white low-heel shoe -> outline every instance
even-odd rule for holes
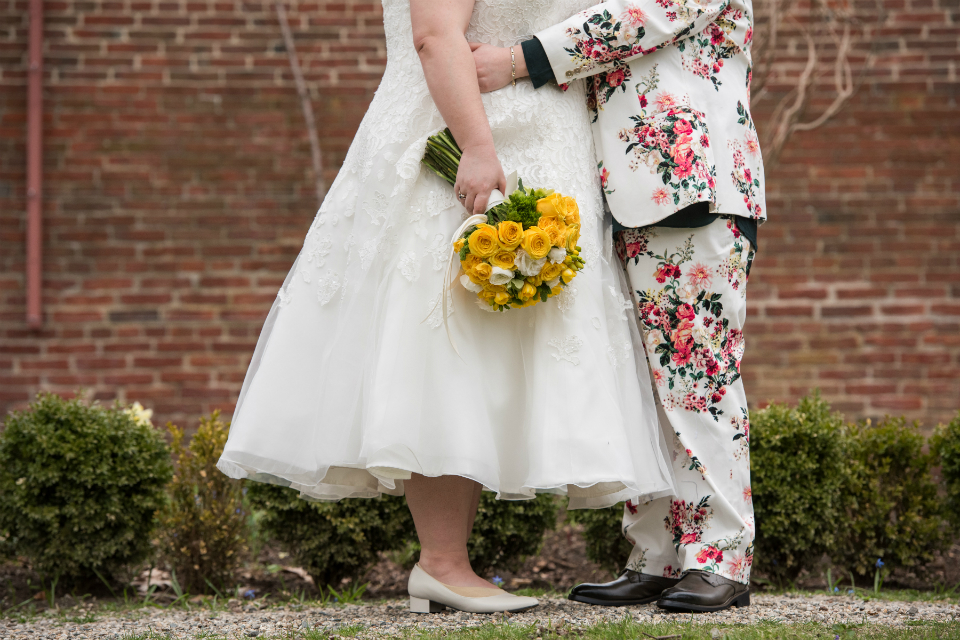
[[[469,587],[458,587],[443,584],[429,575],[417,564],[413,568],[408,581],[408,591],[410,598],[410,611],[418,613],[437,613],[448,607],[466,612],[479,613],[513,612],[526,610],[538,605],[539,601],[534,598],[513,595],[497,588]]]

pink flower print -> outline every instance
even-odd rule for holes
[[[702,147],[707,148],[709,148],[710,145],[708,136],[706,134],[702,134],[699,141]]]
[[[628,6],[625,12],[621,17],[621,20],[631,26],[636,27],[643,26],[647,17],[640,7],[636,6]]]
[[[694,533],[687,533],[682,536],[680,540],[680,544],[692,544],[697,542],[698,535]]]
[[[689,135],[682,135],[677,141],[672,151],[673,160],[677,165],[674,174],[680,179],[688,177],[692,174],[695,155],[691,145],[692,141]]]
[[[723,558],[723,551],[711,545],[700,550],[696,557],[697,562],[701,564],[706,564],[713,561],[721,562]]]
[[[677,317],[683,320],[692,321],[695,317],[696,313],[693,306],[689,304],[681,304],[677,309]]]
[[[759,143],[756,137],[750,134],[748,134],[745,139],[745,146],[747,150],[752,156],[756,156],[760,152],[760,148]]]
[[[638,508],[631,500],[626,500],[625,505],[630,514],[635,515],[637,514]]]
[[[668,202],[670,196],[668,191],[664,187],[660,187],[655,189],[651,199],[658,205],[662,205]]]
[[[752,177],[751,170],[748,168],[744,168],[744,174],[745,178],[748,183],[752,182]]]
[[[710,173],[708,168],[702,161],[697,161],[695,165],[695,172],[698,178],[699,179],[705,181],[710,177]]]
[[[743,489],[743,498],[746,503],[752,503],[752,486],[748,486]]]
[[[706,30],[707,35],[709,35],[711,39],[711,44],[716,45],[722,44],[725,38],[725,35],[720,27],[715,22],[710,24]]]
[[[698,396],[692,392],[685,395],[683,402],[683,408],[689,411],[698,413],[706,410],[706,397]]]
[[[711,402],[712,404],[716,404],[720,402],[721,401],[723,396],[719,393],[718,392],[714,392],[711,396]]]
[[[711,357],[704,371],[710,376],[715,376],[719,371],[720,367],[717,361]]]
[[[657,110],[665,110],[677,104],[677,98],[668,92],[662,92],[657,95],[655,101]]]
[[[646,108],[648,104],[648,102],[647,98],[645,94],[641,94],[639,97],[639,101],[641,108]]]
[[[663,570],[663,577],[665,578],[669,578],[673,576],[673,569],[672,565],[666,565]]]
[[[752,42],[753,38],[753,29],[752,27],[748,27],[744,39],[745,45],[749,45]]]
[[[614,88],[620,86],[624,82],[625,78],[625,71],[622,69],[617,69],[606,74],[606,81],[609,86]]]
[[[680,135],[691,134],[693,130],[691,124],[686,120],[677,120],[674,125],[674,134]]]
[[[711,285],[713,273],[710,267],[702,263],[695,263],[690,269],[685,276],[699,289],[706,289]]]
[[[663,386],[666,382],[666,377],[662,369],[654,368],[652,371],[652,378],[656,386]]]
[[[607,168],[603,168],[600,175],[601,185],[602,188],[606,188],[608,183],[610,173]]]
[[[730,574],[738,578],[744,577],[751,564],[752,556],[746,556],[739,552],[734,552],[728,561],[728,570]]]
[[[689,349],[680,349],[672,354],[672,359],[674,364],[678,366],[682,366],[686,364],[690,361],[692,353]]]

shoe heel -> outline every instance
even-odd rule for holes
[[[734,605],[738,607],[745,607],[750,605],[750,595],[749,591],[739,597],[734,601]]]
[[[442,612],[446,607],[442,604],[431,600],[410,596],[409,601],[409,608],[411,612],[418,613],[437,613]]]

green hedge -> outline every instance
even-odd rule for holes
[[[26,411],[10,413],[0,437],[0,540],[14,554],[27,557],[31,567],[47,579],[107,577],[146,558],[150,553],[156,513],[165,503],[164,488],[171,478],[170,449],[146,418],[140,420],[117,405],[110,408],[44,393]]]
[[[616,576],[624,569],[633,547],[621,532],[623,513],[623,502],[612,507],[601,509],[586,509],[567,511],[567,520],[582,526],[588,559]]]
[[[471,565],[480,576],[493,569],[518,570],[526,557],[537,554],[541,548],[545,532],[555,527],[558,509],[556,496],[542,494],[531,500],[515,501],[496,500],[495,493],[484,491],[481,498],[471,537],[468,541],[468,549]]]

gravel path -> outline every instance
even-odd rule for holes
[[[866,601],[850,596],[805,595],[801,596],[753,595],[751,607],[712,614],[668,614],[651,605],[616,608],[597,607],[575,603],[559,598],[543,598],[540,606],[527,612],[507,617],[447,611],[441,614],[428,615],[409,613],[405,601],[326,608],[269,607],[261,610],[252,605],[241,607],[235,600],[227,611],[144,608],[116,614],[74,610],[39,616],[25,623],[0,619],[0,637],[11,640],[117,640],[127,637],[152,632],[172,638],[186,639],[219,634],[231,638],[270,638],[308,629],[329,631],[360,624],[366,628],[357,637],[370,638],[395,635],[405,630],[456,629],[503,621],[523,625],[552,620],[555,625],[563,621],[568,625],[591,625],[605,621],[620,621],[624,615],[632,615],[637,622],[685,622],[691,619],[702,624],[749,624],[761,621],[839,623],[871,623],[900,626],[912,621],[950,622],[960,619],[960,605],[934,602],[904,602]],[[82,616],[92,614],[97,620],[81,624]]]

